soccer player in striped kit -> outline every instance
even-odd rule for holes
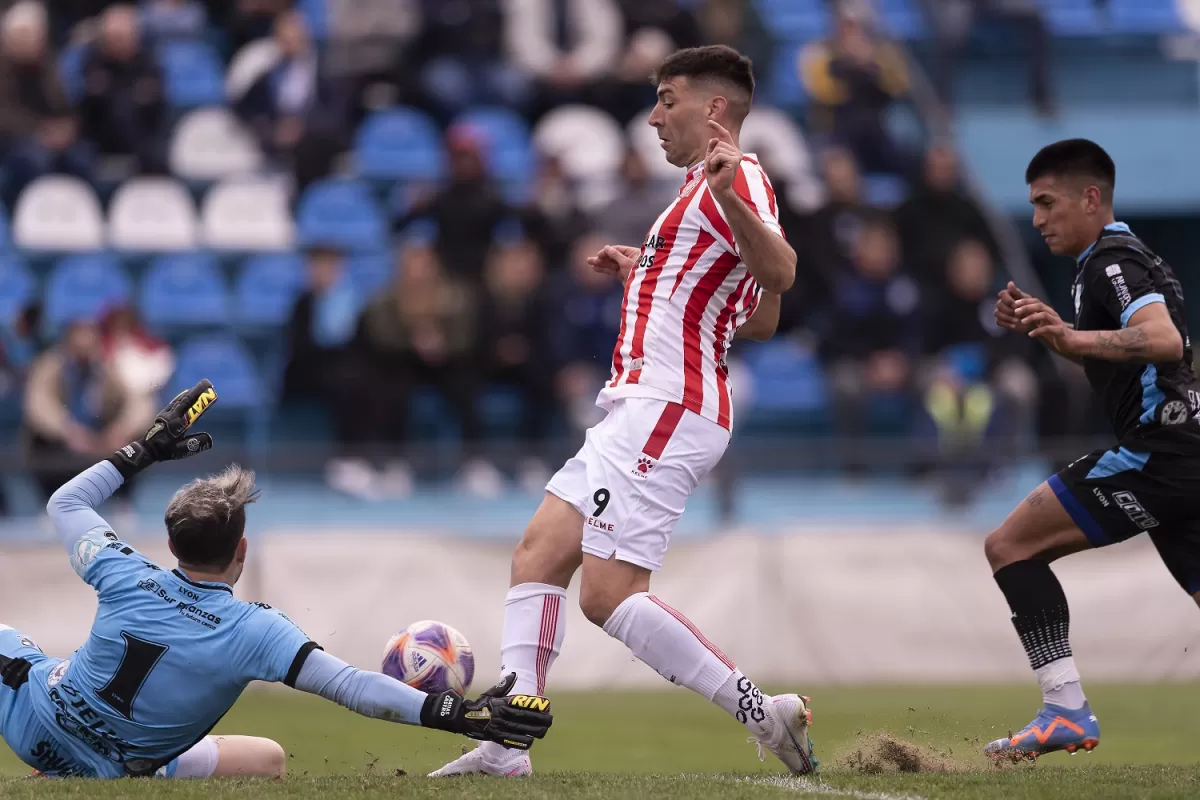
[[[719,705],[745,726],[759,746],[773,752],[796,775],[815,771],[806,698],[794,694],[766,696],[681,613],[650,593],[650,576],[661,567],[670,535],[692,491],[720,459],[729,440],[733,415],[725,355],[734,337],[767,339],[778,323],[779,297],[794,282],[796,255],[780,233],[775,194],[756,157],[740,152],[738,134],[752,102],[754,83],[751,61],[727,46],[678,50],[663,63],[657,75],[658,101],[650,117],[669,163],[688,170],[678,196],[651,226],[642,247],[607,246],[589,261],[595,269],[621,275],[625,283],[620,331],[613,355],[611,376],[597,399],[608,416],[587,432],[584,445],[549,482],[546,495],[514,553],[502,635],[503,670],[519,676],[514,691],[540,694],[564,638],[566,586],[582,565],[580,604],[585,616],[664,677]],[[435,776],[464,774],[523,775],[532,772],[529,756],[485,743],[435,772]]]

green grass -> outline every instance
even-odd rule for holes
[[[286,692],[249,692],[223,721],[216,732],[264,735],[282,742],[289,754],[290,776],[283,782],[230,781],[210,782],[29,780],[28,771],[9,751],[0,755],[0,797],[155,798],[290,797],[407,798],[610,798],[614,797],[711,798],[834,796],[889,798],[908,796],[949,798],[1200,797],[1200,685],[1147,686],[1091,686],[1088,693],[1102,726],[1102,746],[1090,756],[1051,755],[1034,765],[995,769],[978,754],[982,743],[1024,725],[1036,711],[1039,699],[1035,687],[811,688],[815,718],[813,734],[823,765],[820,781],[782,780],[782,767],[772,759],[760,765],[740,726],[683,690],[649,693],[562,694],[554,696],[556,723],[549,736],[533,750],[537,777],[522,781],[473,780],[429,781],[421,776],[459,754],[464,739],[363,719],[316,698]],[[879,731],[926,748],[954,771],[865,775],[850,756]]]

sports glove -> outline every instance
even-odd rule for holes
[[[516,680],[516,673],[511,673],[475,700],[467,700],[453,689],[427,696],[421,712],[422,726],[463,734],[473,739],[491,741],[512,749],[529,750],[535,738],[543,738],[552,723],[549,699],[532,695],[507,695]]]
[[[191,388],[180,393],[163,409],[156,415],[153,424],[143,437],[119,449],[107,459],[126,479],[155,462],[185,458],[210,449],[213,443],[212,437],[207,433],[195,433],[185,436],[192,425],[218,398],[210,380],[204,379]]]

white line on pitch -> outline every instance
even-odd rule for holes
[[[900,794],[839,788],[818,780],[802,777],[769,777],[755,778],[744,777],[728,779],[734,782],[773,787],[818,795],[852,798],[856,800],[926,800],[918,795]]]

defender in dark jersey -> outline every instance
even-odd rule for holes
[[[1087,454],[1042,484],[987,538],[984,551],[1012,611],[1012,619],[1043,690],[1044,708],[1037,718],[1017,734],[991,743],[984,750],[994,756],[1035,756],[1057,750],[1090,750],[1099,743],[1099,727],[1083,693],[1069,644],[1069,610],[1063,590],[1049,565],[1053,560],[1087,548],[1104,546],[1147,532],[1174,578],[1200,603],[1200,393],[1194,374],[1182,292],[1173,270],[1112,214],[1115,166],[1104,150],[1091,141],[1076,139],[1051,144],[1035,155],[1026,172],[1036,227],[1054,254],[1074,257],[1077,269],[1073,286],[1074,325],[1066,323],[1053,308],[1009,283],[998,299],[995,315],[1000,326],[1039,340],[1057,354],[1082,364],[1091,386],[1102,398],[1118,443],[1113,448]]]

